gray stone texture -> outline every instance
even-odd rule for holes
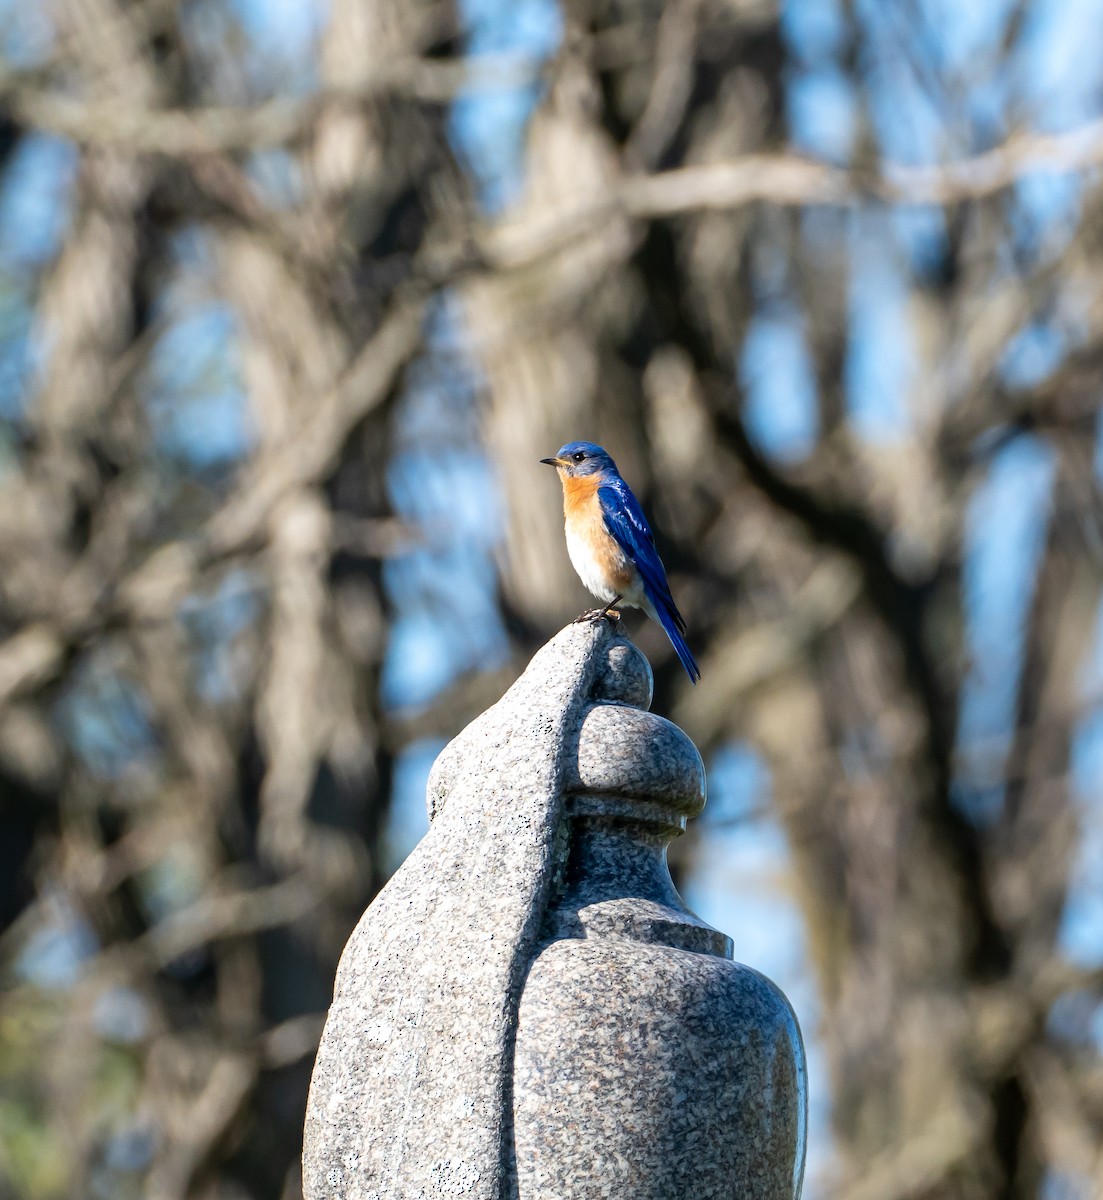
[[[312,1082],[305,1132],[304,1189],[307,1200],[390,1200],[453,1196],[507,1200],[608,1197],[786,1200],[799,1194],[804,1151],[804,1058],[796,1022],[782,994],[760,975],[731,961],[731,942],[685,909],[666,871],[666,845],[704,805],[704,771],[696,749],[676,726],[648,712],[652,678],[644,656],[608,622],[570,625],[543,648],[503,699],[464,730],[439,756],[429,780],[430,831],[362,917],[344,952]]]

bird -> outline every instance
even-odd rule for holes
[[[579,619],[606,618],[618,603],[639,608],[662,626],[692,683],[700,679],[700,669],[685,640],[686,624],[671,595],[665,569],[655,548],[654,537],[640,504],[606,450],[592,442],[576,441],[567,443],[553,456],[539,461],[556,468],[563,490],[566,544],[571,563],[586,588],[606,605]]]

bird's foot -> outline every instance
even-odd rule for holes
[[[573,623],[577,624],[592,623],[605,619],[615,624],[621,620],[621,614],[619,610],[607,606],[590,610],[577,617]]]

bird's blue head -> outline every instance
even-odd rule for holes
[[[617,471],[616,465],[610,455],[601,447],[593,443],[582,441],[576,441],[565,444],[554,457],[542,459],[542,463],[555,466],[563,476],[576,477]]]

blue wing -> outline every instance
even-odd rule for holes
[[[655,548],[653,535],[641,508],[630,488],[618,475],[601,484],[597,493],[606,528],[621,548],[637,567],[646,593],[679,659],[693,683],[700,677],[699,668],[684,638],[686,625],[671,595],[664,568]]]

